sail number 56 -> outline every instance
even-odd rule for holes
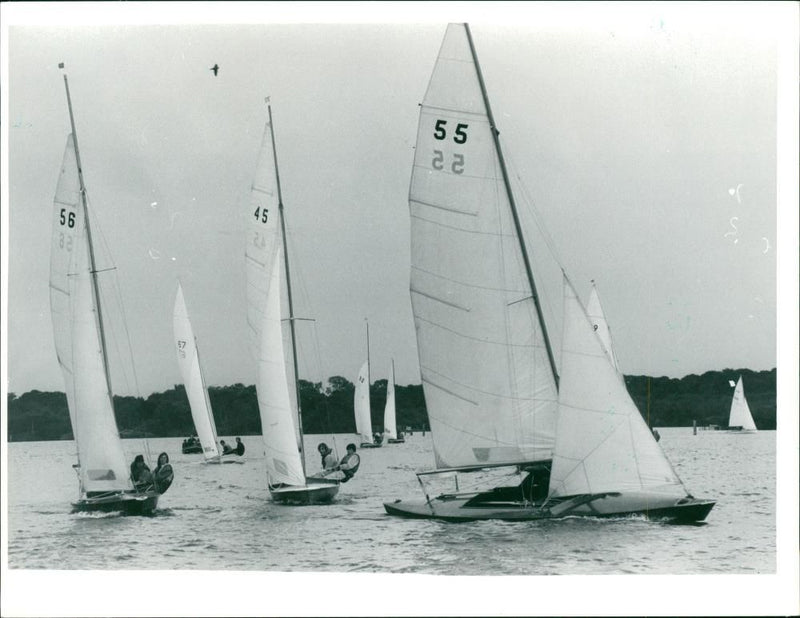
[[[453,141],[458,144],[464,144],[467,140],[467,135],[466,131],[469,125],[461,123],[458,123],[454,134]],[[436,121],[434,133],[435,140],[445,140],[447,136],[446,126],[448,121],[441,119]]]

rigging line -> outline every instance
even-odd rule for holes
[[[478,230],[468,229],[452,225],[426,218],[417,214],[411,213],[410,218],[414,219],[440,227],[445,228],[466,234],[471,234],[488,237],[497,236],[503,236],[516,238],[516,235],[511,234],[507,234],[483,230]],[[417,203],[421,203],[417,200],[408,200]],[[435,206],[429,205],[434,208],[437,208]]]
[[[446,375],[438,372],[429,367],[420,365],[420,371],[424,370],[446,379],[450,382],[470,391],[476,393],[503,400],[510,402],[555,402],[556,398],[539,398],[532,396],[527,397],[508,395],[481,390],[470,385],[461,383]],[[445,392],[475,405],[480,405],[476,402],[473,402],[455,393],[432,381],[424,375],[422,377],[423,381],[427,382],[433,386]]]
[[[521,300],[529,299],[532,300],[529,289],[515,289],[504,287],[498,287],[477,285],[441,275],[434,272],[412,264],[410,269],[424,273],[432,277],[452,283],[464,287],[472,289],[494,292],[500,292],[524,296]]]
[[[426,319],[421,316],[415,315],[416,320],[429,324],[434,327],[439,328],[463,339],[474,341],[484,344],[512,348],[533,350],[544,349],[544,345],[538,342],[530,343],[519,343],[504,341],[498,341],[488,340],[483,337],[478,337],[467,335],[436,322]]]

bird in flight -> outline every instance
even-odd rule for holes
[[[219,69],[218,63],[213,66],[209,70],[213,71],[215,77],[216,76],[217,76]]]

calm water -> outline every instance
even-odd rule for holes
[[[163,450],[169,452],[176,471],[173,487],[161,498],[155,518],[70,514],[70,501],[77,497],[77,480],[71,467],[75,460],[72,441],[8,444],[8,564],[11,569],[183,569],[405,573],[446,575],[651,574],[759,574],[776,572],[775,477],[775,431],[763,431],[751,436],[704,431],[693,437],[691,428],[660,429],[662,447],[693,495],[718,500],[703,526],[676,526],[636,519],[600,520],[573,518],[563,520],[513,523],[491,521],[455,524],[389,517],[383,510],[382,501],[422,497],[414,471],[433,466],[430,437],[414,434],[403,444],[361,451],[362,463],[356,478],[342,487],[334,505],[289,507],[269,502],[259,436],[244,437],[248,450],[243,465],[208,466],[199,464],[199,455],[180,455],[180,438],[154,439],[149,444],[153,457]],[[128,459],[143,450],[141,440],[125,440]],[[337,435],[335,441],[340,456],[353,436]],[[308,451],[312,452],[321,437],[307,435]],[[319,464],[315,455],[308,470],[315,471]]]

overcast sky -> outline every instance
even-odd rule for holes
[[[53,344],[48,288],[52,201],[69,125],[60,61],[67,67],[88,194],[116,264],[141,396],[181,382],[172,346],[172,308],[177,278],[181,279],[209,385],[254,384],[256,367],[248,351],[244,301],[244,211],[266,116],[265,95],[271,99],[300,315],[314,317],[319,361],[301,377],[355,376],[365,357],[364,319],[369,318],[373,380],[385,378],[392,357],[398,384],[420,383],[409,295],[409,219],[407,199],[418,112],[447,23],[468,18],[525,219],[542,223],[550,239],[549,248],[533,226],[530,236],[557,341],[560,324],[559,267],[563,266],[585,301],[592,278],[597,281],[623,373],[676,376],[728,368],[770,369],[776,366],[777,131],[776,100],[779,18],[757,7],[708,3],[691,11],[668,5],[513,5],[491,13],[479,4],[458,11],[403,9],[302,14],[293,3],[201,12],[158,13],[155,5],[143,19],[165,25],[132,25],[116,3],[100,3],[89,26],[74,14],[41,6],[28,23],[8,29],[2,134],[7,143],[8,182],[3,183],[3,226],[6,230],[8,391],[64,390]],[[240,14],[252,23],[225,26]]]

